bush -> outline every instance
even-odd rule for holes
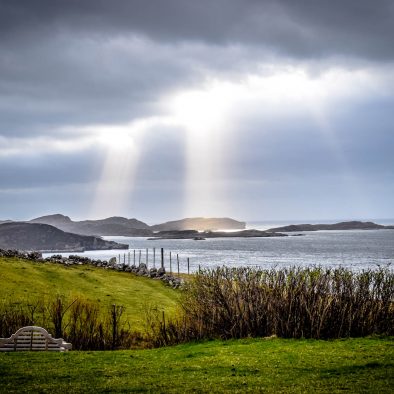
[[[123,322],[122,315],[125,307],[113,305],[104,313],[102,313],[98,302],[94,302],[78,297],[70,301],[60,295],[51,300],[40,299],[34,302],[11,302],[3,301],[0,305],[0,337],[8,337],[22,327],[29,325],[37,325],[45,328],[57,338],[61,337],[72,344],[74,350],[101,350],[128,349],[144,341],[143,334],[132,331],[129,324]]]
[[[295,268],[276,270],[261,270],[249,268],[222,268],[200,271],[186,287],[181,303],[181,314],[177,320],[165,321],[164,317],[151,324],[153,341],[157,345],[176,343],[197,339],[220,338],[224,339],[249,337],[261,337],[274,335],[285,338],[309,338],[324,339],[365,336],[373,334],[394,335],[394,273],[384,269],[363,271],[358,273],[341,268],[337,269],[309,268]]]

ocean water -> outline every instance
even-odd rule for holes
[[[169,252],[172,251],[172,269],[176,271],[176,255],[178,254],[180,262],[180,272],[187,272],[187,258],[189,258],[191,272],[200,268],[210,268],[224,265],[233,267],[240,266],[256,266],[264,268],[298,266],[308,266],[319,265],[325,267],[344,267],[359,271],[363,269],[374,268],[381,266],[394,270],[394,230],[349,230],[345,231],[331,231],[301,232],[302,236],[275,237],[269,238],[221,238],[198,241],[192,240],[157,240],[153,241],[146,238],[132,237],[103,237],[106,239],[128,244],[130,250],[89,251],[77,254],[87,257],[106,260],[112,257],[117,257],[122,262],[133,263],[135,250],[137,264],[141,250],[141,262],[146,262],[146,249],[148,249],[148,263],[149,267],[153,266],[153,248],[156,249],[155,266],[160,265],[160,248],[164,248],[165,256],[165,266],[169,270]],[[261,224],[258,228],[268,228]],[[45,258],[51,254],[44,254]]]

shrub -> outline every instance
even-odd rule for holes
[[[258,337],[275,335],[285,338],[308,338],[325,339],[364,336],[373,334],[394,335],[394,273],[384,269],[363,271],[359,273],[343,269],[324,269],[320,267],[261,270],[250,268],[223,268],[200,271],[186,286],[181,303],[181,313],[178,319],[167,321],[163,318],[158,318],[152,326],[153,342],[157,345],[176,343],[196,339]]]

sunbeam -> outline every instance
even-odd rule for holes
[[[343,190],[348,196],[347,200],[352,202],[348,209],[349,213],[349,217],[362,217],[364,212],[371,210],[371,208],[366,198],[367,193],[366,193],[350,165],[337,135],[337,132],[330,121],[329,116],[323,107],[318,105],[315,103],[311,103],[310,109],[316,123],[316,131],[323,140],[330,151],[333,159],[333,166],[337,167],[337,172],[338,186],[337,184],[338,190]]]
[[[186,194],[184,210],[184,215],[214,216],[220,213],[224,214],[226,210],[226,200],[223,178],[225,177],[226,157],[225,153],[229,148],[226,142],[226,135],[229,131],[229,125],[227,121],[227,115],[232,103],[232,86],[228,84],[214,84],[204,90],[183,92],[177,95],[171,100],[171,110],[175,123],[180,124],[187,130],[187,155],[186,170],[187,174],[185,188]]]
[[[137,141],[140,137],[142,128],[134,125],[127,126],[107,127],[99,127],[95,129],[96,141],[99,146],[104,149],[105,154],[101,174],[96,187],[91,207],[91,216],[95,217],[112,216],[127,212],[127,208],[132,197],[134,186],[137,166],[139,159],[139,150]]]
[[[187,131],[187,157],[186,164],[187,172],[185,206],[185,214],[211,215],[225,212],[231,203],[231,198],[226,194],[225,179],[229,177],[227,170],[232,150],[232,132],[238,133],[237,128],[241,127],[237,115],[257,117],[262,121],[261,133],[271,133],[264,125],[264,119],[279,119],[285,116],[290,117],[299,113],[310,113],[312,117],[320,122],[318,126],[334,155],[343,177],[348,179],[355,193],[356,182],[327,123],[323,122],[323,117],[316,117],[317,109],[323,112],[339,99],[343,100],[354,95],[371,83],[367,75],[361,71],[352,73],[334,68],[322,74],[310,75],[302,68],[265,65],[260,75],[248,75],[236,82],[214,80],[208,81],[200,90],[188,90],[179,92],[166,101],[170,104],[170,117],[174,123],[181,125]],[[261,146],[262,152],[265,146]]]

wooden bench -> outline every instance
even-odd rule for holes
[[[61,338],[57,339],[53,338],[44,328],[35,326],[28,326],[21,328],[14,334],[12,334],[10,338],[0,338],[0,351],[6,352],[15,351],[61,351],[59,352],[67,351],[72,349],[72,345],[66,342]]]

